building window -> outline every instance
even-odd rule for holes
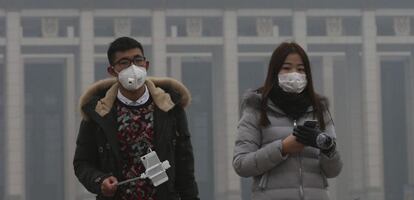
[[[38,37],[47,38],[66,37],[68,38],[79,37],[79,23],[77,19],[72,17],[33,17],[29,18],[24,16],[22,19],[23,37],[31,37],[40,38]],[[1,27],[0,29],[0,35],[1,33]],[[1,21],[0,24],[1,26]]]
[[[253,90],[257,89],[262,86],[265,80],[268,60],[268,58],[258,58],[256,59],[241,59],[238,64],[239,68],[238,72],[239,72],[238,78],[239,82],[239,99],[243,99],[242,98],[245,92],[249,89],[253,89]],[[241,178],[241,194],[242,200],[247,200],[251,199],[251,188],[253,181],[251,177],[247,178]],[[239,101],[240,105],[243,102]]]
[[[257,37],[276,37],[283,36],[281,37],[291,36],[293,32],[292,29],[292,21],[291,17],[238,17],[238,36]]]
[[[405,69],[409,67],[404,67],[407,63],[403,61],[381,61],[381,82],[382,104],[382,111],[384,114],[382,115],[383,145],[384,176],[385,200],[404,199],[404,189],[408,186],[408,177],[407,142],[407,122],[406,118],[407,114],[406,99],[407,99],[405,75]]]
[[[63,149],[64,145],[63,139],[64,129],[64,84],[64,68],[62,64],[40,63],[42,64],[25,64],[25,71],[25,123],[26,127],[25,136],[26,184],[26,195],[28,199],[64,199],[64,180],[63,165],[64,153]],[[45,74],[49,77],[45,80]]]
[[[119,37],[123,36],[136,37],[151,37],[151,17],[98,17],[94,19],[94,31],[96,37]]]
[[[0,18],[0,37],[5,37],[6,31],[6,25],[5,20],[4,18]]]
[[[222,19],[215,17],[169,17],[166,19],[167,33],[167,37],[218,37],[222,36],[223,29],[222,26]]]
[[[107,71],[108,63],[108,61],[103,59],[97,59],[99,60],[95,60],[95,71],[94,69],[95,75],[95,81],[101,80],[104,79],[109,78],[110,76]]]
[[[192,134],[192,142],[194,150],[195,164],[195,175],[198,185],[201,199],[214,199],[214,170],[213,153],[212,106],[212,69],[211,62],[190,62],[182,61],[182,78],[183,82],[191,92],[192,98],[192,103],[187,111],[187,115],[189,128]],[[203,76],[197,76],[194,74],[203,74]]]

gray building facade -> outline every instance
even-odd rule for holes
[[[106,47],[118,36],[131,36],[141,42],[151,63],[150,75],[177,78],[188,86],[193,96],[193,103],[188,109],[189,122],[196,159],[196,175],[202,199],[232,200],[249,199],[249,180],[238,178],[231,165],[236,128],[239,116],[240,97],[247,88],[257,88],[263,83],[271,52],[283,41],[296,41],[306,49],[311,59],[315,85],[318,92],[328,97],[337,130],[339,147],[345,164],[341,176],[330,181],[330,194],[332,199],[343,200],[354,199],[383,200],[414,199],[414,124],[414,59],[414,7],[412,2],[403,0],[389,1],[296,1],[187,1],[183,0],[161,1],[92,1],[2,0],[0,7],[0,199],[55,199],[80,200],[94,198],[78,182],[73,174],[72,161],[80,116],[77,108],[79,95],[93,82],[106,77]]]

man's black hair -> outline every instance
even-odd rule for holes
[[[134,39],[129,37],[119,37],[111,43],[108,49],[107,54],[108,60],[111,65],[115,64],[114,63],[115,56],[116,52],[123,52],[132,49],[137,48],[141,50],[144,55],[144,51],[142,46],[141,43],[140,43]]]

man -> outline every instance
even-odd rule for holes
[[[144,56],[144,51],[142,45],[134,39],[127,37],[121,37],[111,43],[107,53],[110,65],[107,70],[114,78],[99,81],[94,84],[82,95],[80,102],[82,117],[73,164],[76,176],[86,189],[97,195],[97,199],[171,200],[176,199],[188,200],[198,199],[198,191],[194,176],[194,160],[186,116],[184,109],[189,103],[191,99],[190,94],[186,87],[176,80],[165,78],[150,78],[145,76],[150,64]],[[167,171],[168,181],[155,188],[149,179],[142,179],[117,186],[119,182],[140,176],[146,170],[139,158],[152,150],[155,151],[161,161],[168,160],[171,166]]]

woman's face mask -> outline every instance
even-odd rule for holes
[[[145,82],[147,75],[146,69],[145,68],[141,66],[137,66],[133,64],[131,66],[125,69],[124,69],[118,73],[118,79],[122,86],[126,89],[130,91],[136,90],[140,88]]]
[[[289,73],[278,74],[279,85],[285,92],[294,93],[300,93],[306,88],[307,82],[306,76],[307,75],[296,72],[293,72]]]

